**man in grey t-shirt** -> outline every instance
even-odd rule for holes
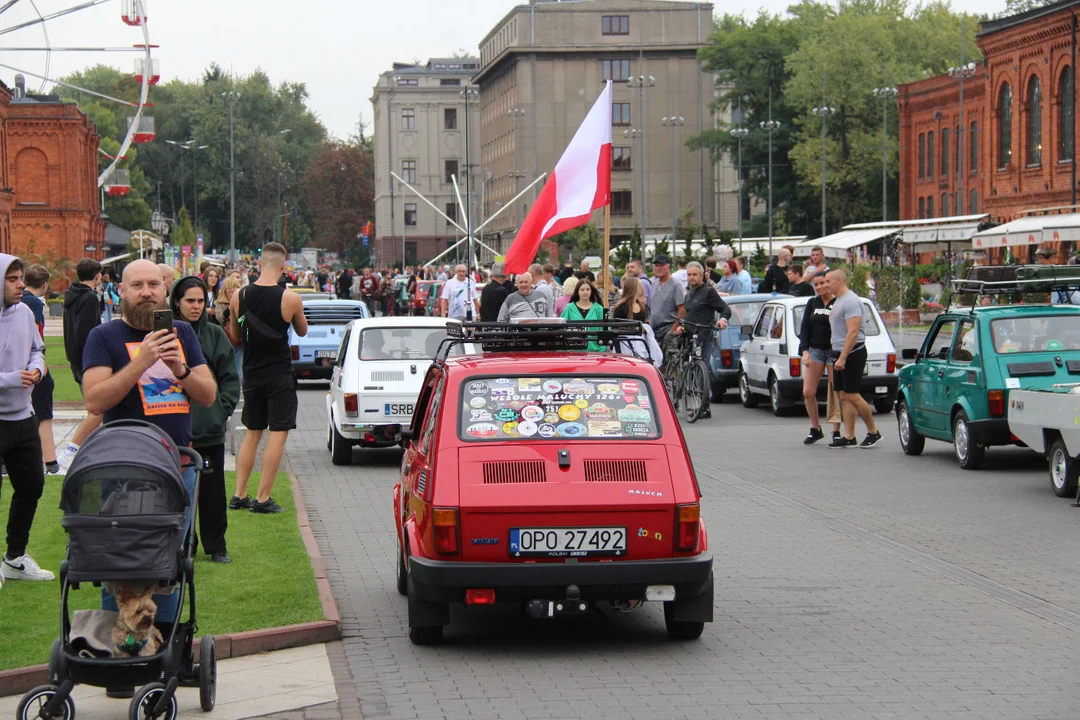
[[[867,359],[865,343],[863,304],[862,299],[848,288],[846,271],[838,269],[828,271],[826,278],[835,297],[829,317],[831,330],[831,346],[836,357],[833,367],[833,382],[841,397],[841,407],[844,423],[844,432],[842,437],[831,442],[829,448],[844,448],[858,445],[863,448],[869,448],[880,442],[881,436],[876,427],[871,409],[861,394],[862,381]],[[862,419],[869,433],[860,445],[855,439],[855,415]]]
[[[507,297],[499,311],[497,322],[504,323],[516,318],[526,318],[531,319],[553,317],[553,308],[548,296],[534,289],[532,275],[526,272],[515,276],[515,285],[518,290]]]
[[[654,276],[651,281],[651,287],[649,311],[649,321],[657,341],[661,343],[675,325],[672,315],[685,316],[684,301],[685,293],[678,281],[674,279],[671,273],[669,259],[663,255],[658,255],[654,260]]]

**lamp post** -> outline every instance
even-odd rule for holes
[[[956,214],[963,215],[964,196],[963,191],[963,160],[964,160],[962,139],[966,126],[964,115],[964,79],[976,76],[976,63],[971,62],[957,67],[950,67],[948,72],[951,77],[959,80],[959,127],[956,138],[957,146],[957,191]]]
[[[197,192],[197,152],[208,148],[208,145],[195,145],[195,139],[182,142],[167,140],[166,142],[183,150],[189,150],[194,153],[193,158],[193,226],[198,227]],[[184,199],[183,186],[184,182],[183,171],[183,154],[182,157],[182,171],[181,176],[182,186],[182,204],[186,205]]]
[[[822,237],[827,235],[826,223],[827,207],[826,203],[827,191],[826,175],[827,169],[827,152],[826,148],[827,138],[827,118],[837,112],[835,108],[828,106],[812,108],[812,114],[821,119],[822,149],[821,153],[822,161],[822,185],[821,189],[822,233]]]
[[[672,239],[674,242],[677,224],[676,218],[677,196],[677,163],[676,128],[684,125],[684,117],[680,116],[663,117],[661,125],[671,127],[671,151],[672,155],[671,176],[671,203],[672,225],[671,233]]]
[[[185,154],[181,153],[181,205],[186,208],[184,161]],[[185,143],[171,140],[166,140],[166,143],[183,149]]]
[[[774,216],[773,211],[773,134],[781,127],[781,123],[772,119],[772,100],[770,91],[769,110],[769,120],[760,122],[760,126],[768,135],[769,140],[768,149],[768,182],[769,186],[768,191],[768,218],[769,228],[770,250],[772,246]]]
[[[233,111],[235,103],[241,96],[238,92],[231,90],[221,93],[228,107],[229,115],[229,141],[230,145],[229,168],[230,214],[230,243],[229,260],[235,263],[237,259],[235,241],[235,184],[236,170],[234,158],[234,134]]]
[[[634,149],[631,156],[632,188],[634,187],[635,175],[644,175],[643,160]],[[643,222],[643,214],[642,210],[644,202],[643,191],[642,189],[642,194],[639,198],[639,202],[633,204],[634,208],[634,213],[636,217],[635,222],[644,234],[645,230]],[[623,130],[623,137],[631,139],[632,147],[636,144],[634,141],[642,136],[642,130],[634,128]],[[633,161],[635,156],[637,156],[637,162]],[[644,188],[644,180],[640,185]],[[639,170],[639,163],[642,165]]]
[[[467,286],[469,294],[466,310],[466,318],[469,323],[473,321],[474,298],[472,289],[474,284],[472,278],[473,256],[472,239],[472,212],[471,179],[472,175],[471,154],[471,141],[469,117],[469,99],[478,97],[478,91],[470,88],[466,88],[458,93],[465,100],[465,132],[466,160],[465,164],[466,176],[466,196],[465,205],[467,242],[467,260],[466,264],[469,269],[468,274]]]
[[[518,118],[525,116],[525,110],[520,108],[513,108],[507,111],[507,115],[513,117],[515,154],[514,161],[514,170],[507,173],[507,177],[514,178],[514,188],[513,197],[517,195],[519,191],[519,187],[518,178],[525,177],[525,172],[520,170],[519,155],[519,147]],[[518,206],[515,202],[514,209],[514,222],[515,228],[519,226],[518,215]]]
[[[629,135],[624,131],[624,135],[632,138],[637,137],[640,152],[636,163],[632,160],[632,165],[640,165],[641,172],[639,173],[640,185],[640,204],[641,209],[639,225],[643,234],[646,232],[646,182],[645,173],[646,169],[645,156],[645,139],[643,129],[631,130]],[[627,84],[629,88],[638,89],[638,99],[639,117],[644,117],[644,89],[655,86],[655,77],[651,75],[638,75],[640,76],[627,78]]]
[[[888,153],[888,138],[887,134],[888,104],[890,99],[896,99],[899,90],[895,87],[886,86],[879,88],[874,88],[873,93],[874,97],[882,100],[883,108],[883,144],[882,167],[883,199],[882,203],[883,223],[888,221],[887,171]]]
[[[742,145],[743,139],[749,135],[750,131],[744,127],[736,127],[731,129],[730,133],[737,141],[737,186],[738,190],[737,211],[737,217],[738,233],[740,241],[743,239],[743,222],[742,215],[743,189],[742,166]]]

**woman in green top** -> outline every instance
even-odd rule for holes
[[[591,320],[604,320],[604,309],[600,302],[594,300],[599,299],[599,295],[593,285],[586,277],[579,281],[570,297],[570,301],[562,311],[561,317],[572,322],[577,322]],[[605,345],[591,340],[588,344],[588,351],[599,352],[606,350]]]

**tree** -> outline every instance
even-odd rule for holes
[[[175,247],[179,247],[188,246],[193,248],[196,245],[197,239],[191,222],[191,218],[184,206],[180,210],[176,228],[173,233],[171,240],[171,244]]]
[[[374,216],[373,157],[363,146],[339,141],[328,141],[320,147],[307,170],[304,180],[305,199],[315,219],[313,240],[316,246],[339,252],[348,248],[366,222]]]
[[[705,250],[706,257],[712,256],[714,245],[715,247],[715,242],[707,225],[703,223],[700,230]]]
[[[635,224],[629,245],[630,259],[642,259],[642,249],[643,239],[640,227],[636,224]]]
[[[694,259],[694,250],[693,246],[694,226],[692,222],[693,216],[693,208],[685,208],[679,214],[676,229],[676,239],[683,241],[683,256],[688,260]]]

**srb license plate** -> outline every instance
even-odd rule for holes
[[[338,352],[337,350],[319,350],[315,352],[315,358],[326,358],[336,360]]]
[[[411,416],[414,411],[414,404],[385,404],[384,414],[387,416],[395,416],[404,415]]]
[[[509,553],[515,557],[528,556],[561,557],[604,556],[617,556],[625,554],[627,545],[626,527],[591,527],[589,528],[512,528],[510,532]]]

